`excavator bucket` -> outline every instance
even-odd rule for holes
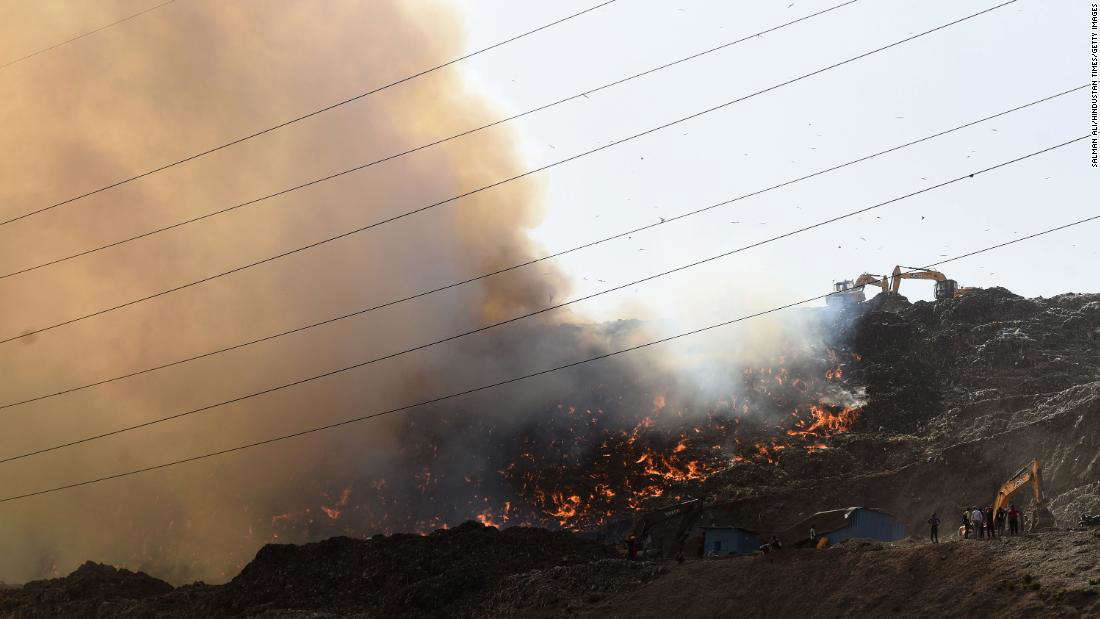
[[[1027,532],[1031,533],[1038,531],[1047,530],[1053,528],[1055,523],[1053,514],[1047,506],[1043,503],[1039,503],[1027,512],[1027,518],[1025,523]]]

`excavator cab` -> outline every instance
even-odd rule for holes
[[[832,307],[847,307],[855,305],[865,300],[865,295],[862,286],[854,288],[852,280],[843,280],[834,283],[834,292],[826,296],[826,305]]]
[[[935,283],[934,295],[936,300],[950,299],[955,298],[958,294],[958,285],[956,280],[950,279],[944,279]]]

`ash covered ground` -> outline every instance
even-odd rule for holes
[[[833,334],[819,350],[776,353],[775,363],[734,369],[744,389],[726,399],[704,401],[676,389],[635,389],[630,376],[605,376],[607,389],[545,406],[549,414],[491,439],[501,443],[483,469],[496,472],[492,480],[453,479],[481,490],[476,499],[457,507],[491,524],[548,524],[590,534],[522,527],[498,529],[474,523],[424,536],[400,534],[361,539],[336,538],[305,546],[267,545],[237,577],[225,585],[172,586],[149,576],[88,563],[69,576],[0,590],[0,612],[16,616],[68,614],[132,616],[354,614],[375,615],[624,613],[648,615],[672,612],[714,614],[740,607],[746,615],[867,612],[961,614],[966,612],[1044,614],[1098,611],[1100,539],[1093,530],[1052,532],[990,543],[967,540],[927,547],[919,538],[932,511],[943,517],[946,539],[962,506],[990,501],[997,486],[1033,457],[1042,460],[1044,491],[1059,528],[1072,527],[1082,513],[1100,513],[1100,295],[1064,295],[1029,300],[993,287],[953,300],[913,304],[894,294],[882,294],[850,312],[820,312],[818,325]],[[694,498],[715,506],[707,518],[758,530],[778,531],[819,510],[858,505],[889,510],[907,524],[915,539],[898,544],[846,544],[834,549],[724,560],[631,562],[604,542],[620,539],[637,513]],[[433,449],[429,435],[410,431],[410,453]],[[468,436],[480,434],[476,416],[464,416]],[[735,593],[723,584],[739,579],[749,584]],[[631,416],[604,412],[626,408],[637,411]],[[894,573],[892,584],[867,587]],[[1022,492],[1014,498],[1025,509],[1029,501]]]

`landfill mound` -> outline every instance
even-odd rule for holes
[[[453,530],[441,530],[427,536],[401,534],[367,540],[335,538],[311,545],[266,545],[239,575],[219,590],[216,609],[241,614],[276,608],[311,608],[343,613],[368,610],[385,615],[414,611],[428,613],[456,612],[474,606],[506,576],[530,570],[590,562],[614,556],[609,548],[567,532],[520,527],[501,530],[470,521]]]
[[[172,591],[171,585],[148,575],[88,561],[65,578],[27,582],[23,587],[0,588],[0,616],[83,616],[91,615],[108,616],[124,614],[138,600],[164,595]]]
[[[715,504],[721,520],[754,530],[778,531],[817,511],[859,505],[891,511],[913,531],[922,531],[932,512],[938,513],[948,529],[956,525],[967,505],[990,505],[996,488],[1034,458],[1041,459],[1043,494],[1060,526],[1073,526],[1084,513],[1100,513],[1100,318],[1100,295],[1065,294],[1048,299],[1025,299],[1000,287],[975,291],[959,299],[911,304],[897,293],[883,293],[836,319],[840,342],[861,361],[849,367],[843,381],[852,389],[865,389],[866,403],[850,432],[833,437],[828,450],[810,454],[787,449],[769,466],[745,461],[703,481],[696,495]],[[1033,504],[1030,489],[1022,488],[1011,500],[1026,511]]]
[[[30,582],[20,588],[0,592],[0,613],[20,617],[71,616],[205,616],[288,615],[307,610],[314,616],[364,614],[371,616],[469,614],[486,605],[493,592],[515,590],[515,584],[499,586],[510,577],[534,571],[558,569],[557,576],[575,584],[578,571],[569,581],[569,567],[579,565],[605,565],[617,555],[608,547],[569,532],[519,527],[502,530],[470,521],[454,529],[440,530],[426,536],[401,534],[364,540],[341,537],[305,545],[271,544],[264,546],[238,576],[224,585],[195,584],[176,588],[147,575],[89,563],[64,578]],[[627,579],[624,586],[613,579],[585,578],[584,587],[596,587],[605,593],[642,583],[642,578]],[[517,608],[526,605],[522,592],[501,598],[496,604]],[[638,566],[632,564],[620,569],[632,573]]]
[[[810,450],[770,443],[759,458],[739,458],[712,474],[665,475],[669,485],[632,509],[660,514],[688,498],[710,507],[689,535],[703,526],[736,526],[758,531],[780,531],[819,511],[859,505],[890,511],[920,540],[933,511],[942,518],[941,537],[950,541],[965,507],[989,505],[997,487],[1033,458],[1041,460],[1044,495],[1059,531],[997,541],[957,540],[941,545],[848,543],[821,551],[799,550],[728,560],[700,560],[689,552],[683,565],[669,560],[685,550],[683,525],[652,529],[658,562],[628,561],[611,547],[569,532],[520,527],[499,530],[473,522],[425,536],[400,534],[363,540],[338,537],[311,545],[266,545],[236,578],[222,586],[197,584],[174,588],[149,576],[89,563],[66,577],[0,590],[0,614],[15,616],[191,616],[468,615],[660,614],[719,615],[1023,614],[1029,615],[1096,614],[1100,577],[1096,564],[1100,542],[1095,528],[1070,531],[1086,515],[1100,511],[1100,295],[1070,294],[1027,300],[999,287],[933,303],[911,303],[896,293],[884,293],[854,308],[818,310],[818,326],[832,333],[829,388],[861,396],[859,410],[818,411],[822,418],[843,413],[844,428]],[[621,542],[638,512],[624,509],[592,537]],[[1026,487],[1011,499],[1027,514],[1033,504]],[[654,455],[637,461],[659,472]],[[674,455],[691,448],[674,440]],[[799,425],[785,434],[806,434]]]

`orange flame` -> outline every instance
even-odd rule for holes
[[[804,438],[811,436],[827,437],[849,431],[858,417],[860,409],[844,407],[840,412],[833,413],[814,404],[810,409],[812,421],[801,420],[796,423],[795,428],[787,431],[787,435]]]

